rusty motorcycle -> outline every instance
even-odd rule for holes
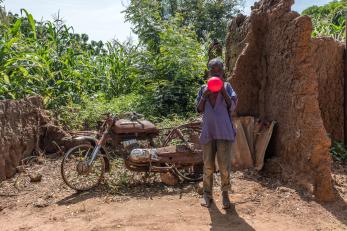
[[[64,181],[69,187],[75,190],[80,191],[90,190],[99,184],[104,177],[105,173],[110,171],[110,156],[105,145],[111,144],[112,148],[123,151],[122,157],[126,168],[131,171],[140,172],[171,173],[187,181],[201,181],[203,169],[202,152],[197,141],[197,137],[201,131],[200,121],[185,124],[165,130],[169,131],[160,139],[164,141],[160,145],[156,145],[154,139],[159,137],[160,130],[152,123],[146,120],[143,120],[141,115],[132,112],[131,119],[120,119],[116,116],[108,115],[96,136],[83,136],[71,137],[76,141],[80,142],[80,144],[68,150],[64,156],[61,165],[61,174]]]

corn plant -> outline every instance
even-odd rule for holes
[[[88,35],[75,33],[73,28],[66,25],[59,16],[50,21],[36,21],[30,13],[23,9],[20,15],[7,14],[3,12],[5,19],[0,19],[5,22],[0,24],[0,99],[18,99],[32,95],[41,95],[48,108],[57,110],[74,107],[79,110],[94,117],[96,113],[108,110],[101,105],[108,105],[116,111],[130,108],[135,109],[149,117],[176,114],[188,115],[194,108],[194,100],[198,86],[202,80],[207,59],[204,45],[200,43],[193,27],[183,25],[183,18],[179,13],[167,20],[159,19],[156,23],[160,28],[157,35],[161,43],[156,44],[156,49],[152,49],[141,40],[138,44],[128,41],[121,43],[115,40],[106,42],[89,40]],[[118,99],[129,106],[118,107]],[[87,113],[84,109],[93,110],[90,102],[95,105],[94,110]],[[96,116],[88,121],[97,121]]]
[[[102,42],[90,41],[86,34],[75,34],[72,27],[66,26],[58,16],[54,21],[42,22],[36,22],[31,14],[23,9],[22,16],[6,15],[7,24],[2,23],[0,27],[0,98],[18,99],[30,95],[39,95],[43,96],[48,106],[54,108],[71,103],[81,103],[83,98],[103,94],[109,99],[133,91],[136,87],[137,81],[136,70],[133,68],[138,47],[129,42],[123,44],[116,41],[110,41],[105,46]]]

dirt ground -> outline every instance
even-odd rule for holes
[[[80,194],[76,193],[65,186],[60,175],[60,158],[55,160],[49,159],[40,160],[41,164],[33,163],[26,167],[24,172],[14,178],[0,183],[0,230],[111,230],[238,230],[242,231],[253,230],[347,230],[347,168],[340,164],[335,164],[333,177],[340,197],[337,202],[329,204],[320,204],[314,201],[310,195],[290,186],[290,181],[285,184],[250,171],[233,173],[231,200],[234,206],[227,212],[221,209],[220,195],[217,186],[215,192],[215,204],[209,209],[201,207],[199,203],[200,198],[196,190],[197,186],[193,184],[181,184],[175,187],[168,187],[159,182],[158,177],[145,177],[141,174],[133,174],[121,169],[122,164],[119,160],[103,185],[93,191]],[[42,173],[42,180],[37,183],[30,183],[28,175],[33,173]]]

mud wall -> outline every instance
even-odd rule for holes
[[[32,97],[27,99],[18,101],[8,100],[0,101],[0,179],[5,179],[11,177],[16,171],[16,169],[21,159],[31,155],[33,151],[34,151],[38,141],[38,136],[40,121],[40,116],[39,112],[43,107],[43,103],[40,97]]]
[[[344,53],[345,45],[331,38],[318,38],[312,40],[312,63],[318,79],[319,98],[319,103],[324,125],[328,133],[331,137],[340,141],[344,141],[344,64]]]
[[[20,163],[23,158],[33,155],[42,154],[51,154],[60,151],[64,151],[76,144],[79,142],[72,140],[65,140],[61,139],[70,135],[58,126],[54,125],[54,121],[49,116],[43,108],[43,101],[41,97],[30,97],[22,100],[4,100],[0,101],[0,181],[13,176],[16,172],[16,168]]]
[[[319,200],[328,201],[334,199],[330,165],[331,161],[329,149],[331,143],[323,123],[318,98],[318,78],[313,60],[312,48],[313,44],[311,37],[312,25],[310,18],[291,11],[293,0],[263,0],[255,4],[250,17],[239,16],[230,23],[227,39],[226,60],[232,84],[239,96],[238,114],[245,115],[255,115],[267,120],[276,120],[278,124],[277,131],[274,140],[274,151],[277,157],[277,165],[281,167],[281,173],[284,178],[292,180],[312,191]]]

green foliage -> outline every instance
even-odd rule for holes
[[[125,95],[108,100],[102,97],[99,97],[91,100],[86,98],[81,104],[75,104],[67,106],[64,106],[54,110],[56,119],[68,129],[82,130],[85,129],[97,129],[106,114],[110,113],[120,115],[124,112],[128,112],[135,111],[145,115],[147,119],[158,124],[159,127],[173,127],[186,122],[190,118],[195,116],[194,111],[184,116],[180,116],[175,114],[164,117],[159,116],[153,113],[148,105],[144,105],[144,96],[132,93],[131,94]]]
[[[158,54],[142,50],[137,52],[137,57],[140,61],[136,63],[138,68],[132,71],[138,72],[138,81],[141,81],[141,85],[138,90],[129,94],[123,92],[120,96],[110,99],[104,94],[95,94],[94,99],[84,98],[81,103],[70,106],[64,107],[56,111],[59,119],[62,124],[68,124],[70,128],[79,129],[93,128],[97,127],[97,122],[102,120],[103,114],[108,112],[117,113],[128,111],[136,111],[143,114],[149,119],[155,122],[161,121],[163,117],[178,118],[175,114],[180,114],[179,118],[186,118],[191,116],[195,111],[195,107],[194,102],[201,79],[204,73],[206,58],[204,54],[204,47],[199,44],[196,40],[195,34],[187,27],[177,27],[179,18],[175,18],[174,21],[166,22],[163,30],[160,36],[162,42]],[[116,89],[119,83],[109,89]],[[125,79],[131,76],[124,76]]]
[[[122,44],[116,41],[108,42],[105,46],[102,42],[88,41],[88,35],[73,34],[73,28],[67,26],[58,18],[53,22],[35,22],[31,14],[22,9],[26,16],[18,17],[12,15],[8,16],[10,24],[1,24],[0,29],[0,98],[18,99],[30,95],[42,95],[50,108],[54,108],[72,103],[81,103],[83,97],[93,97],[100,92],[110,99],[135,90],[138,83],[137,74],[134,65],[137,61],[138,46],[128,42]]]
[[[226,35],[227,22],[236,11],[236,6],[242,1],[236,0],[211,1],[203,0],[186,1],[170,0],[131,0],[129,5],[125,11],[126,15],[126,19],[132,23],[134,32],[139,36],[140,41],[144,44],[146,49],[143,55],[144,59],[140,66],[141,77],[144,83],[139,92],[145,96],[144,106],[152,112],[152,115],[165,116],[177,113],[181,115],[186,115],[195,110],[194,106],[194,102],[197,90],[202,81],[207,61],[207,47],[203,45],[214,37],[223,41]]]
[[[184,20],[182,25],[192,25],[200,42],[205,42],[210,41],[216,39],[224,43],[227,31],[227,24],[230,19],[239,12],[238,7],[244,0],[186,0],[182,1],[174,0],[165,0],[162,2],[166,2],[166,7],[164,4],[166,11],[166,17],[173,16],[177,14],[181,14]]]
[[[90,105],[84,103],[92,98],[94,103],[108,104],[107,102],[114,103],[113,98],[117,99],[123,95],[136,94],[141,94],[141,104],[136,108],[147,115],[163,116],[178,113],[188,113],[194,110],[194,100],[198,86],[204,73],[206,60],[205,49],[197,40],[198,39],[190,26],[181,26],[184,19],[178,14],[168,20],[161,21],[161,30],[158,34],[160,41],[156,52],[128,42],[122,44],[116,41],[112,41],[105,43],[92,41],[88,43],[88,35],[73,33],[73,28],[67,26],[58,18],[53,22],[35,22],[31,14],[23,9],[24,17],[18,17],[11,15],[9,25],[1,24],[0,43],[0,98],[18,99],[30,95],[42,95],[49,108],[55,108],[79,104],[85,106],[87,110]],[[98,114],[103,110],[97,110]]]
[[[143,114],[152,121],[160,122],[164,117],[186,119],[195,112],[194,102],[198,88],[202,84],[207,62],[207,51],[206,42],[213,38],[224,40],[227,21],[235,11],[237,4],[242,0],[196,0],[192,1],[164,0],[132,0],[126,11],[126,19],[132,23],[140,41],[137,45],[130,41],[122,43],[114,40],[104,43],[100,41],[90,41],[88,35],[75,33],[72,27],[65,25],[59,16],[52,21],[37,22],[29,12],[23,9],[20,16],[6,13],[2,8],[0,14],[0,99],[18,99],[32,95],[41,95],[49,109],[53,109],[59,120],[71,129],[95,128],[105,112],[120,113],[126,111],[136,111]]]
[[[167,117],[156,118],[156,121],[155,119],[156,125],[160,128],[171,128],[176,127],[183,124],[194,121],[197,118],[195,113],[192,112],[190,115],[183,116],[175,115],[171,115]]]
[[[82,103],[61,107],[55,110],[56,117],[60,123],[64,125],[69,129],[94,129],[98,128],[98,123],[104,118],[105,114],[111,113],[116,114],[129,111],[138,111],[139,106],[142,99],[140,95],[133,94],[129,94],[118,97],[116,97],[111,100],[107,100],[101,96],[93,99],[84,99]]]
[[[333,140],[331,150],[330,148],[330,152],[335,160],[342,161],[346,161],[347,159],[347,147],[341,142],[339,142],[335,140]]]
[[[347,6],[346,1],[334,1],[323,6],[317,7],[319,6],[314,6],[310,7],[302,12],[303,15],[309,15],[312,19],[313,24],[314,28],[313,35],[314,37],[329,36],[341,41],[344,41],[345,37],[345,15],[344,10],[345,12]]]
[[[143,72],[144,83],[145,84],[142,90],[144,94],[148,96],[148,100],[146,105],[152,105],[152,112],[160,116],[164,116],[176,113],[181,114],[186,114],[194,110],[194,102],[198,87],[204,73],[206,62],[205,48],[197,41],[194,33],[190,27],[180,26],[182,18],[177,15],[176,17],[162,23],[162,30],[159,35],[160,39],[159,53],[149,54],[152,58],[145,64],[148,69]]]
[[[163,29],[162,21],[169,20],[179,15],[182,18],[180,26],[191,26],[199,41],[203,43],[217,38],[220,41],[224,41],[227,31],[227,23],[238,11],[238,7],[244,0],[131,0],[129,5],[125,11],[126,15],[126,19],[132,23],[134,32],[138,35],[140,40],[146,44],[151,51],[159,51],[160,41],[160,34]]]
[[[162,19],[160,13],[160,3],[155,0],[132,0],[130,4],[125,11],[126,15],[126,20],[131,22],[133,26],[133,32],[138,35],[139,40],[145,44],[150,51],[155,52],[159,52],[160,41],[159,34],[162,29],[161,23]]]

